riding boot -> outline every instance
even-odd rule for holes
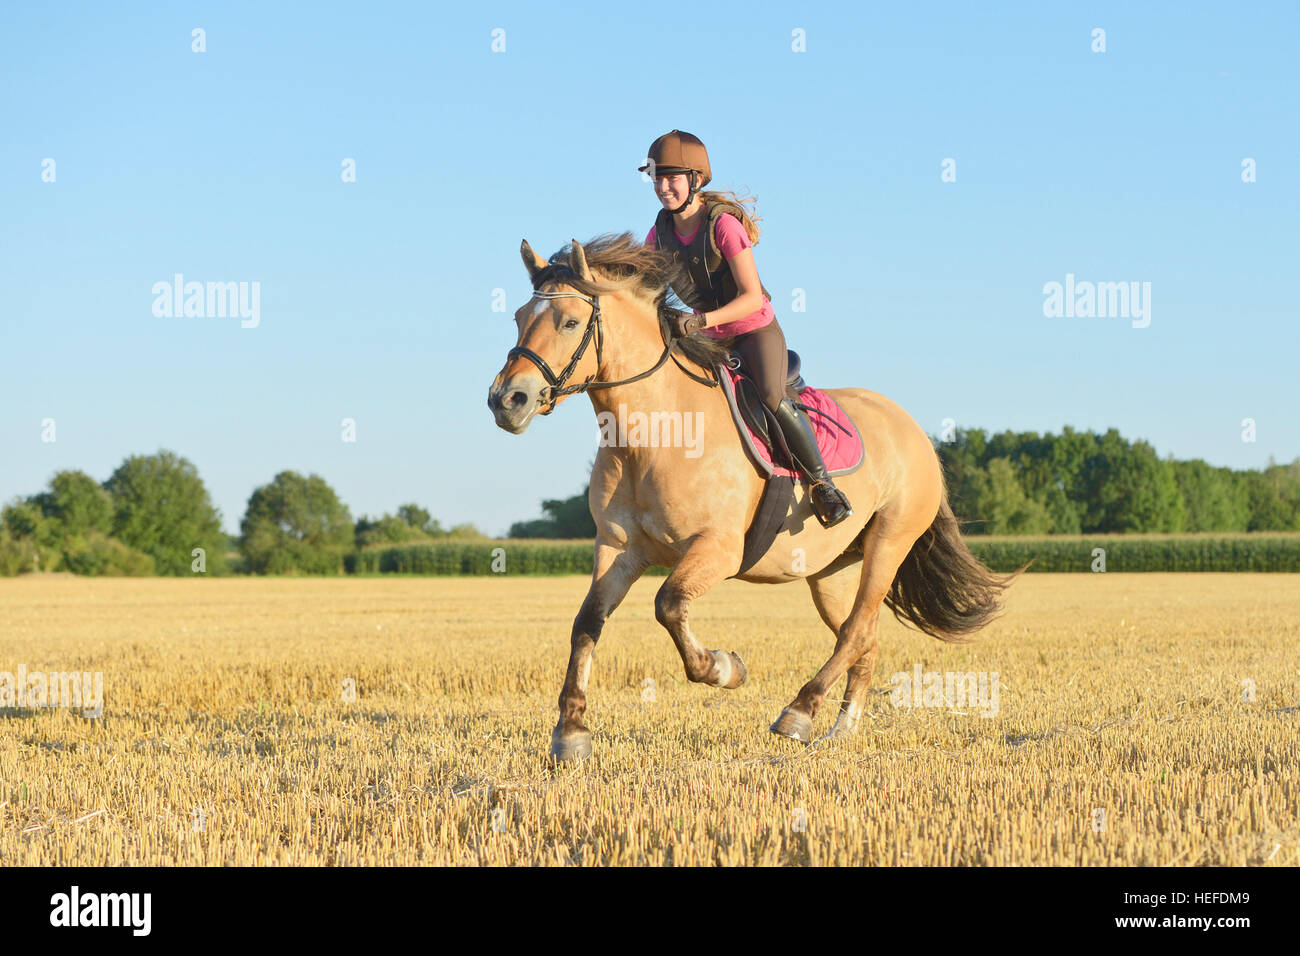
[[[775,414],[789,450],[795,459],[795,464],[810,482],[810,500],[814,513],[824,527],[832,527],[853,514],[846,496],[833,483],[828,475],[811,425],[801,409],[797,408],[789,398],[782,400]]]

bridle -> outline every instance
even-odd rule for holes
[[[523,357],[535,365],[548,383],[543,396],[548,405],[540,414],[546,415],[553,411],[560,398],[598,388],[607,388],[629,384],[646,378],[658,371],[671,358],[689,376],[696,381],[711,387],[719,385],[716,380],[699,376],[684,367],[672,353],[679,339],[670,328],[664,352],[652,367],[634,376],[616,381],[596,381],[592,375],[582,382],[571,385],[566,384],[594,339],[596,348],[597,373],[603,363],[603,349],[604,329],[599,295],[589,296],[576,292],[538,292],[539,287],[549,282],[578,277],[569,269],[551,264],[533,276],[534,298],[553,299],[568,297],[579,298],[591,305],[592,311],[581,341],[567,364],[557,375],[542,356],[521,345],[510,349],[507,355],[507,362],[517,357]]]

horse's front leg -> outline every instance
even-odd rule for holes
[[[698,538],[688,549],[671,572],[655,598],[656,619],[670,634],[682,658],[689,681],[730,689],[739,687],[747,678],[747,669],[742,659],[734,652],[706,649],[693,634],[688,624],[689,604],[738,570],[740,557],[735,548],[713,539]]]
[[[597,540],[592,583],[573,624],[571,635],[571,651],[566,675],[559,699],[559,720],[552,734],[551,756],[554,761],[564,762],[584,759],[592,755],[591,735],[583,720],[586,707],[586,692],[593,652],[606,619],[619,605],[632,585],[649,566],[649,561],[637,552],[625,550],[619,545]]]

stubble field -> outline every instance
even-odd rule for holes
[[[1007,612],[967,646],[944,645],[882,616],[880,661],[857,736],[810,749],[771,735],[766,728],[829,654],[832,640],[801,583],[777,587],[727,582],[692,607],[692,627],[706,645],[740,652],[749,666],[749,682],[734,692],[687,684],[671,640],[654,621],[653,596],[662,579],[640,581],[605,629],[592,669],[588,715],[596,755],[582,767],[551,770],[545,764],[568,647],[569,624],[587,588],[586,578],[86,579],[57,575],[0,580],[0,671],[103,671],[104,716],[89,719],[68,708],[0,708],[0,864],[361,865],[821,864],[884,865],[1300,865],[1300,576],[1260,574],[1108,574],[1026,574],[1009,591]],[[890,675],[924,671],[998,674],[996,716],[971,707],[895,707]],[[838,703],[828,698],[816,730],[829,730]]]

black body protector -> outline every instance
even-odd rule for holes
[[[677,237],[671,213],[665,209],[660,210],[655,225],[657,248],[672,255],[682,268],[678,282],[671,287],[681,300],[692,308],[705,312],[717,310],[734,299],[739,292],[731,270],[716,243],[715,226],[719,215],[732,215],[743,223],[743,210],[733,203],[716,202],[706,205],[706,218],[689,244],[683,244]],[[770,301],[771,295],[762,287],[763,295]]]

